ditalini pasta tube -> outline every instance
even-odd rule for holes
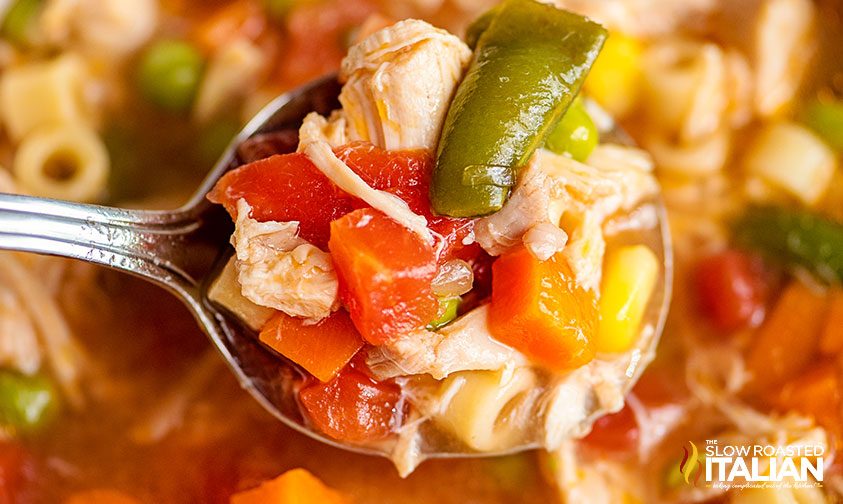
[[[527,413],[523,406],[527,404],[528,395],[535,383],[535,375],[528,368],[517,368],[498,372],[484,371],[474,371],[457,373],[449,377],[442,386],[445,395],[451,397],[436,420],[474,450],[489,451],[513,446],[523,429],[517,419],[518,415]]]
[[[38,196],[77,201],[93,201],[104,191],[110,167],[109,157],[105,146],[99,136],[87,127],[79,123],[36,130],[24,138],[14,159],[13,170],[19,183],[25,191]]]

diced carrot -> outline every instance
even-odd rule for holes
[[[376,345],[385,343],[395,336],[423,327],[437,316],[438,302],[432,292],[431,284],[436,272],[436,254],[432,247],[416,235],[377,210],[368,208],[354,211],[331,223],[331,233],[328,245],[340,283],[340,296],[357,328],[366,341]]]
[[[837,289],[831,293],[829,309],[820,340],[820,351],[826,355],[836,355],[843,351],[843,290]]]
[[[831,363],[823,363],[806,372],[785,384],[778,393],[774,404],[784,412],[793,411],[813,417],[817,423],[831,429],[835,429],[839,434],[841,418],[841,382],[838,370]]]
[[[401,389],[396,383],[376,381],[363,372],[355,368],[352,364],[343,369],[335,378],[326,383],[313,383],[302,388],[299,394],[300,402],[304,411],[316,429],[335,439],[355,443],[371,441],[384,438],[396,430],[400,425],[402,415],[401,404]]]
[[[747,359],[747,368],[752,373],[754,388],[761,389],[778,386],[799,374],[817,353],[820,333],[825,316],[827,304],[825,298],[799,281],[793,281],[784,291],[772,312],[756,334]]]
[[[232,496],[230,504],[347,504],[351,501],[338,492],[328,487],[321,481],[305,469],[298,468],[288,471],[276,478],[265,482],[256,488],[238,493]]]
[[[593,341],[599,323],[598,306],[595,294],[577,285],[574,275],[566,258],[560,253],[545,261],[539,261],[524,247],[502,256],[492,265],[492,298],[489,321],[491,333],[499,340],[517,349],[534,361],[556,371],[565,371],[581,366],[592,360],[595,351]]]
[[[192,37],[203,50],[211,52],[239,37],[244,37],[254,41],[263,33],[267,26],[266,16],[260,4],[254,0],[236,0],[214,11],[195,26]]]
[[[96,489],[75,493],[65,501],[65,504],[140,504],[140,501],[121,492],[107,489]]]
[[[341,370],[362,347],[364,342],[351,321],[347,312],[341,310],[315,324],[307,324],[304,320],[290,316],[282,312],[278,313],[262,328],[259,340],[302,367],[323,382],[330,380]]]

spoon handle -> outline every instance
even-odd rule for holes
[[[21,195],[0,193],[0,249],[38,253],[77,259],[110,267],[149,279],[183,295],[194,294],[200,283],[210,270],[230,231],[230,225],[212,206],[203,204],[190,208],[173,211],[152,211],[130,210],[52,200]]]

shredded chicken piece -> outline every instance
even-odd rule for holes
[[[263,50],[255,43],[243,37],[220,46],[213,55],[198,91],[192,113],[194,119],[200,122],[207,122],[223,110],[236,98],[242,96],[254,87],[267,62],[267,58]]]
[[[415,233],[426,242],[432,244],[434,240],[432,233],[427,227],[427,220],[422,216],[414,213],[405,202],[393,194],[375,189],[370,186],[358,175],[335,155],[322,127],[325,123],[314,118],[309,120],[306,118],[300,130],[300,145],[299,150],[305,153],[317,168],[342,190],[361,199],[374,208],[382,212],[392,219]]]
[[[80,385],[81,376],[87,360],[81,349],[73,338],[70,330],[57,304],[38,279],[10,253],[0,253],[0,279],[7,285],[14,289],[21,305],[25,308],[41,339],[47,360],[60,387],[71,405],[79,409],[85,401]]]
[[[348,121],[349,135],[353,140],[364,140],[389,150],[421,148],[435,150],[444,118],[454,93],[472,54],[470,50],[458,37],[420,20],[407,19],[376,32],[350,49],[342,64],[341,78],[346,81],[339,98]]]
[[[452,323],[435,332],[424,330],[402,336],[395,340],[371,350],[367,362],[370,368],[377,378],[384,379],[405,375],[429,374],[435,379],[440,380],[455,372],[473,370],[498,370],[510,365],[522,365],[526,363],[525,357],[515,350],[495,340],[489,332],[487,323],[488,313],[488,306],[484,305],[473,310]]]
[[[186,374],[161,400],[152,410],[150,414],[134,425],[129,433],[131,438],[136,444],[145,445],[157,443],[183,424],[188,407],[205,388],[210,385],[211,381],[222,368],[222,361],[216,350],[209,350],[190,366]]]
[[[323,319],[339,308],[338,282],[329,254],[298,237],[299,222],[259,222],[251,218],[251,208],[243,198],[237,202],[237,217],[232,241],[237,253],[238,280],[243,296],[256,304],[282,311],[288,315],[306,318],[315,321]]]
[[[518,184],[509,200],[499,212],[478,220],[475,226],[476,241],[490,254],[498,255],[524,243],[538,259],[545,259],[557,252],[565,251],[580,284],[586,288],[598,290],[605,247],[602,226],[609,217],[618,212],[631,210],[647,198],[657,193],[658,187],[652,174],[653,164],[648,155],[637,149],[616,145],[601,145],[595,149],[587,164],[541,149],[535,153],[530,162],[524,169]]]
[[[300,129],[301,134],[310,134],[307,138],[302,138],[297,150],[303,153],[303,147],[311,141],[325,140],[331,148],[338,148],[352,141],[348,136],[347,120],[343,110],[334,110],[329,118],[327,118],[315,113],[308,114],[305,118]]]
[[[0,284],[0,366],[13,368],[25,374],[33,374],[40,369],[42,361],[42,354],[38,341],[36,332],[26,311],[13,291]]]

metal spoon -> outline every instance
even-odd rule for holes
[[[240,132],[186,205],[174,211],[139,211],[73,203],[12,194],[0,194],[0,249],[38,253],[77,259],[102,265],[147,279],[168,289],[184,302],[225,359],[242,386],[267,410],[290,427],[333,446],[369,454],[390,455],[389,443],[370,447],[340,443],[310,429],[300,413],[295,398],[294,382],[300,373],[294,366],[262,346],[245,326],[209,301],[206,290],[231,255],[229,240],[233,227],[230,217],[221,207],[208,202],[205,196],[224,173],[244,163],[242,147],[257,136],[288,131],[292,140],[305,115],[313,110],[325,114],[338,107],[339,84],[334,77],[327,77],[279,97],[267,106]],[[652,333],[647,349],[654,349],[666,315],[671,280],[672,264],[664,208],[655,201],[660,223],[648,243],[664,261],[665,269],[647,315]],[[476,453],[453,442],[433,440],[424,444],[422,458],[487,455],[503,453]],[[618,129],[608,135],[614,142],[628,143],[628,137]],[[643,361],[629,375],[629,388],[647,363]],[[503,450],[507,453],[536,446],[535,441]]]

